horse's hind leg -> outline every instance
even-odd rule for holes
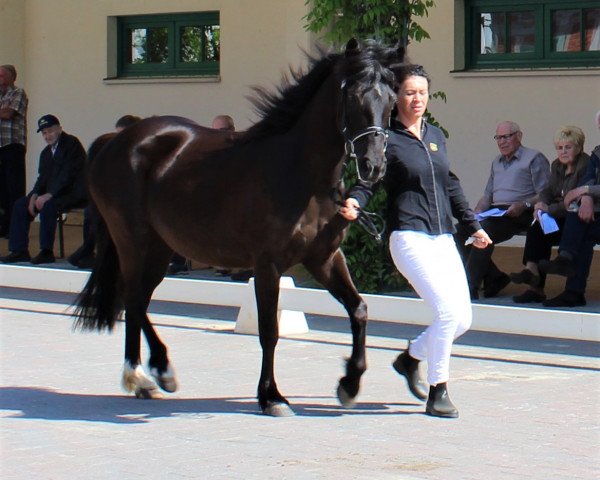
[[[366,370],[366,329],[368,318],[366,304],[359,294],[353,283],[348,270],[343,253],[338,249],[325,263],[318,263],[310,260],[304,264],[307,269],[345,308],[349,315],[353,339],[352,353],[346,364],[346,375],[340,379],[337,393],[340,403],[346,407],[352,407],[360,388],[360,380],[362,375]]]
[[[277,417],[292,416],[294,412],[290,409],[288,400],[279,393],[274,376],[274,354],[279,336],[277,313],[280,274],[272,263],[267,262],[255,268],[255,290],[257,305],[259,334],[259,338],[262,349],[262,361],[261,372],[257,392],[258,400],[263,413]]]
[[[152,378],[145,373],[140,360],[140,332],[144,332],[150,351],[149,365],[151,374],[162,389],[169,392],[176,391],[177,384],[173,370],[168,359],[167,349],[156,333],[147,315],[147,311],[153,291],[163,278],[172,252],[159,237],[155,236],[151,239],[145,238],[144,248],[129,256],[125,256],[126,260],[122,263],[122,269],[124,281],[125,319],[126,323],[125,348],[125,365],[123,375],[123,386],[128,391],[134,392],[138,398],[161,398],[162,396]]]

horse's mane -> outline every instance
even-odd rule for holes
[[[335,74],[340,80],[364,82],[379,81],[383,79],[392,86],[394,82],[394,74],[386,68],[402,62],[403,52],[391,47],[385,47],[372,40],[362,42],[360,52],[349,55],[334,53],[325,54],[323,50],[319,49],[320,58],[306,54],[309,61],[309,69],[307,73],[302,70],[295,70],[290,67],[289,74],[283,76],[282,84],[273,92],[261,87],[253,87],[254,95],[249,98],[261,119],[248,129],[237,142],[245,143],[286,132],[291,129],[305,109],[307,104],[324,82],[331,74]]]

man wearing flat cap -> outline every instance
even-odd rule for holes
[[[56,116],[48,114],[39,118],[37,131],[41,133],[47,145],[41,152],[37,180],[31,192],[26,196],[21,198],[15,203],[12,214],[9,237],[9,249],[11,253],[2,259],[3,263],[13,263],[31,260],[32,264],[50,263],[55,261],[53,250],[58,213],[84,206],[86,202],[84,170],[86,158],[86,153],[80,141],[74,136],[64,132]],[[30,224],[39,212],[40,218],[40,252],[35,258],[30,258],[28,243]]]

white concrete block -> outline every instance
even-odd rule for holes
[[[250,334],[258,334],[258,315],[256,305],[254,277],[249,280],[239,311],[234,331],[237,333]],[[309,332],[309,330],[305,315],[302,311],[295,311],[278,308],[277,316],[279,327],[279,335],[283,336]],[[295,289],[295,285],[292,277],[282,277],[280,280],[280,289],[291,290]],[[279,308],[282,304],[280,294]]]

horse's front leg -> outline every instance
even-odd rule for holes
[[[343,253],[338,249],[325,263],[310,262],[304,264],[307,269],[347,310],[350,320],[353,339],[352,353],[346,364],[346,375],[340,379],[337,391],[338,399],[342,405],[349,408],[353,406],[357,395],[360,389],[360,380],[367,367],[366,362],[366,328],[368,320],[367,305],[359,294],[350,276]]]
[[[255,267],[255,292],[257,305],[259,338],[262,349],[262,361],[261,372],[257,392],[258,402],[264,414],[278,417],[294,415],[286,398],[281,395],[277,387],[274,374],[274,355],[279,336],[277,313],[279,290],[279,283],[281,275],[273,264],[266,262]]]

